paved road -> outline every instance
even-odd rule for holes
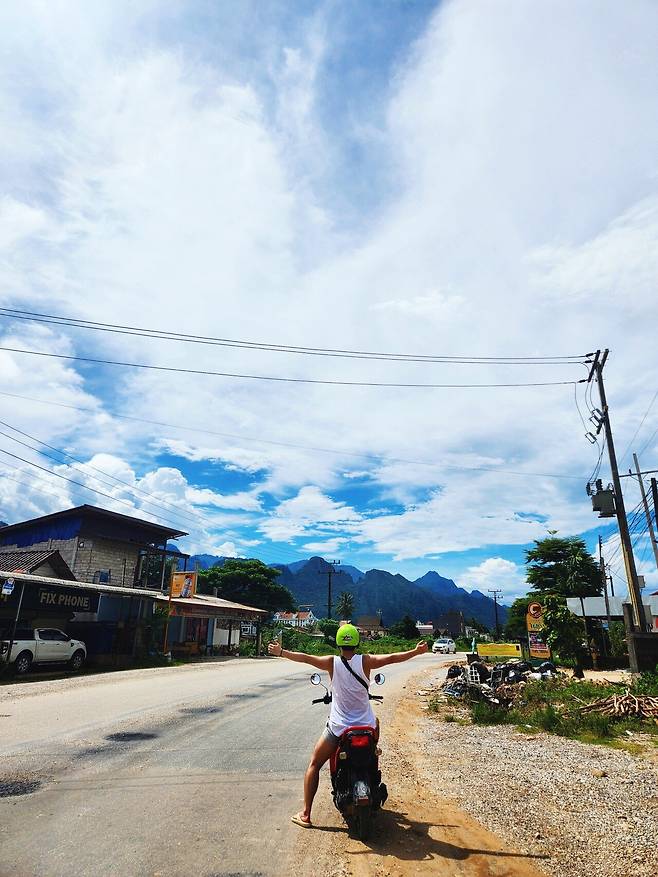
[[[94,877],[148,875],[152,877],[285,875],[299,830],[289,822],[289,815],[299,806],[301,779],[310,750],[326,719],[326,707],[311,707],[310,700],[318,692],[307,683],[311,669],[284,660],[239,660],[18,685],[0,689],[0,877]],[[446,658],[428,655],[387,670],[386,694],[393,699],[409,674],[425,666],[439,666]]]

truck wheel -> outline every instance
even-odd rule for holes
[[[18,655],[14,663],[14,668],[17,675],[25,675],[29,670],[32,663],[32,656],[30,652],[24,651]]]
[[[76,651],[69,661],[69,668],[75,672],[79,671],[82,667],[84,663],[85,659],[84,653],[81,651]]]

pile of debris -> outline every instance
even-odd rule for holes
[[[595,701],[580,708],[580,713],[596,713],[607,716],[621,718],[629,717],[646,718],[653,718],[658,722],[658,697],[646,695],[633,695],[627,690],[625,694],[619,695],[615,694]]]
[[[509,706],[520,694],[524,685],[531,681],[546,681],[554,678],[558,675],[555,665],[549,661],[545,661],[535,669],[529,662],[516,660],[494,665],[491,669],[482,662],[476,661],[466,666],[455,664],[448,669],[446,681],[443,686],[443,693],[450,697],[483,700],[495,705]]]

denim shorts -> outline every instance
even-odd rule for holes
[[[327,724],[322,735],[323,740],[336,746],[340,743],[340,738],[333,733],[330,729],[328,723]]]

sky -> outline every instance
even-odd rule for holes
[[[624,473],[637,450],[644,470],[658,468],[658,352],[655,342],[658,266],[658,5],[648,0],[555,0],[530,4],[519,0],[395,0],[272,2],[26,0],[0,9],[0,307],[180,333],[301,347],[464,357],[561,357],[610,348],[605,376],[615,441]],[[552,384],[548,386],[422,388],[281,382],[157,371],[0,351],[0,518],[12,523],[86,502],[159,521],[190,534],[178,542],[181,550],[290,562],[313,554],[416,578],[432,568],[469,589],[500,588],[506,601],[524,592],[524,551],[549,531],[583,536],[593,551],[601,534],[618,593],[625,589],[615,521],[597,519],[584,489],[600,457],[581,422],[598,402],[596,388],[574,383],[588,375],[581,363],[468,364],[365,360],[157,340],[9,318],[0,315],[0,348],[191,369],[322,381],[403,384]],[[624,479],[639,567],[651,587],[658,579],[634,479]],[[599,477],[611,478],[604,453]]]

